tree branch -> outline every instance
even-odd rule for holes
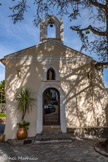
[[[100,69],[104,68],[108,68],[108,62],[104,62],[102,63],[98,62],[95,64],[95,68],[96,67]]]
[[[93,0],[89,0],[89,2],[90,4],[103,9],[106,9],[106,6],[105,5],[100,3]]]
[[[106,36],[106,32],[102,32],[97,30],[90,25],[88,27],[81,29],[80,29],[77,27],[72,27],[71,25],[70,29],[72,29],[72,30],[81,32],[89,29],[90,30],[95,34],[101,36]]]

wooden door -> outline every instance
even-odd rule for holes
[[[58,90],[57,90],[54,88],[49,88],[45,90],[43,94],[43,125],[60,125],[60,96]]]

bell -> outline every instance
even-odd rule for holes
[[[53,27],[53,23],[51,21],[50,26],[51,27]]]

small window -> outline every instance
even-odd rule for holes
[[[55,72],[53,68],[49,68],[47,72],[47,80],[55,80]]]

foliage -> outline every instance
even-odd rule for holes
[[[59,0],[32,0],[33,4],[36,8],[36,12],[34,20],[34,24],[37,26],[38,25],[40,21],[40,18],[43,14],[43,16],[47,16],[52,11],[56,11],[56,14],[65,15],[67,15],[70,21],[72,21],[80,17],[81,17],[81,13],[86,7],[86,9],[89,13],[90,10],[90,14],[89,19],[87,16],[87,22],[90,23],[87,27],[82,29],[80,24],[76,26],[71,26],[70,28],[78,33],[82,42],[82,45],[81,50],[86,49],[84,50],[88,50],[93,53],[93,52],[97,54],[101,59],[104,62],[108,61],[108,0],[63,0],[65,1]],[[28,3],[29,3],[28,0],[21,0],[17,2],[16,3],[16,0],[13,1],[17,4],[10,8],[11,9],[13,13],[11,16],[13,20],[14,24],[15,23],[24,19],[24,14],[27,10],[30,7]],[[91,41],[86,33],[87,30],[89,30],[96,36],[95,40]],[[95,21],[102,23],[100,24],[102,25],[98,27],[93,25]],[[90,21],[91,19],[92,21],[92,22]]]
[[[19,93],[17,93],[16,98],[16,99],[18,102],[18,108],[17,106],[18,110],[22,111],[22,121],[23,121],[27,111],[29,113],[31,107],[32,109],[32,103],[34,99],[30,97],[30,92],[28,88],[24,88],[26,89],[21,89]]]
[[[0,113],[0,117],[6,117],[6,114],[4,113]]]
[[[0,87],[0,104],[1,102],[4,103],[6,102],[5,97],[5,80],[3,80],[2,82],[1,80]],[[1,95],[2,95],[2,96],[1,97]]]
[[[24,122],[20,122],[16,124],[20,127],[26,127],[30,125],[30,122],[22,121]]]

